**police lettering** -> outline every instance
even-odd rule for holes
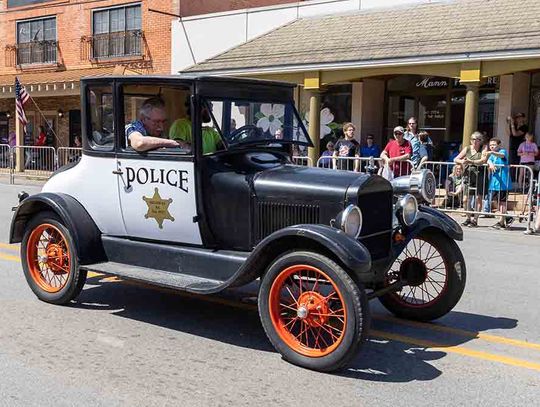
[[[188,191],[188,171],[172,169],[168,170],[162,169],[153,169],[141,168],[135,169],[131,167],[126,167],[127,183],[127,189],[135,182],[142,185],[149,183],[152,184],[164,184],[176,187],[187,193]]]

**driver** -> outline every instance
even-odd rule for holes
[[[163,137],[163,133],[166,122],[165,102],[159,97],[153,97],[144,101],[139,111],[139,119],[127,124],[125,128],[126,142],[127,146],[131,145],[134,150],[141,152],[164,147],[181,147],[177,141],[168,139]]]
[[[178,142],[182,148],[190,148],[192,143],[192,127],[190,105],[191,107],[189,96],[185,102],[186,109],[188,117],[178,119],[173,122],[169,131],[169,138]],[[202,126],[203,154],[211,154],[223,148],[223,145],[219,133],[211,127],[207,126]],[[211,123],[212,120],[208,109],[205,105],[201,107],[201,119],[203,123]]]

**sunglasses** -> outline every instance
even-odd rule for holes
[[[394,132],[394,135],[399,135],[399,134],[403,135],[405,133],[401,132]]]

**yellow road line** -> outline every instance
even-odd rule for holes
[[[0,242],[0,248],[3,248],[8,250],[19,251],[19,246],[17,245],[15,245],[3,243]]]
[[[10,255],[2,253],[0,253],[0,259],[8,260],[11,261],[20,262],[20,257],[18,256]]]
[[[371,329],[370,336],[382,339],[391,340],[418,346],[429,348],[431,350],[438,350],[489,361],[502,363],[508,365],[540,371],[540,364],[523,360],[470,349],[462,346],[450,345],[446,345],[430,341],[393,333]],[[488,341],[521,347],[525,347],[535,349],[540,349],[540,345],[526,342],[492,335],[477,333],[460,329],[411,321],[403,320],[391,317],[376,317],[373,319],[384,320],[410,326],[435,331],[454,333],[463,336],[474,338],[479,338]],[[258,306],[234,301],[217,297],[213,297],[195,294],[168,289],[162,289],[165,291],[182,295],[188,297],[202,299],[206,301],[243,309],[256,310]],[[117,279],[108,277],[105,280],[113,282],[119,281],[155,288],[160,288],[149,284],[145,284]],[[0,253],[0,259],[20,262],[19,256],[13,256]],[[104,274],[92,272],[88,272],[88,278],[105,276]]]
[[[513,358],[480,351],[473,350],[462,346],[445,345],[426,340],[419,339],[397,334],[376,330],[371,330],[369,335],[377,338],[396,341],[417,346],[421,346],[434,351],[440,351],[447,352],[489,361],[502,363],[508,365],[540,371],[540,363],[536,363],[520,359]]]
[[[375,320],[385,321],[407,326],[441,332],[449,333],[473,339],[481,339],[485,341],[504,344],[519,347],[537,350],[540,350],[540,344],[493,335],[472,331],[440,325],[431,324],[407,320],[397,318],[389,316],[378,316],[372,318]]]

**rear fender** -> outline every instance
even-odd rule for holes
[[[9,239],[10,243],[21,243],[25,232],[27,224],[33,216],[40,212],[47,211],[53,212],[59,217],[61,221],[72,234],[79,259],[80,264],[88,264],[106,260],[105,254],[101,240],[101,233],[88,213],[80,203],[72,197],[68,195],[59,193],[40,193],[24,199],[16,209],[11,225]]]
[[[278,256],[283,253],[296,249],[303,250],[310,249],[314,250],[318,249],[328,253],[337,259],[345,267],[347,272],[352,273],[354,277],[369,272],[371,268],[371,257],[369,252],[363,244],[345,234],[344,232],[331,226],[311,224],[293,226],[281,229],[268,236],[257,245],[249,257],[238,272],[231,286],[238,286],[248,283],[263,274],[269,264]]]

